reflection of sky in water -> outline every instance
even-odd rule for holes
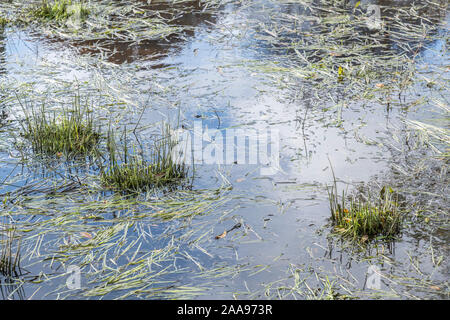
[[[259,79],[251,70],[240,67],[249,52],[235,45],[235,40],[219,44],[220,50],[214,41],[208,41],[209,34],[199,33],[180,53],[164,60],[165,63],[177,66],[176,72],[181,71],[181,76],[177,76],[174,85],[182,108],[185,112],[187,126],[192,128],[195,115],[204,117],[203,125],[213,129],[220,124],[221,128],[237,127],[243,129],[251,129],[266,130],[271,128],[279,130],[281,138],[282,165],[287,174],[276,179],[287,179],[300,181],[329,181],[330,171],[323,171],[328,165],[328,153],[338,175],[357,181],[367,180],[373,172],[379,171],[382,167],[379,155],[374,155],[371,161],[369,155],[375,151],[372,147],[356,143],[350,134],[339,128],[326,128],[326,120],[316,121],[321,117],[320,113],[312,111],[307,118],[305,136],[300,128],[305,106],[303,102],[289,103],[281,100],[284,92],[277,92],[263,83]],[[362,110],[355,113],[344,111],[344,120],[352,123],[351,128],[358,125],[362,119],[368,122],[366,126],[360,130],[360,134],[375,136],[374,128],[386,122],[384,110],[375,112]],[[239,25],[239,21],[235,22],[228,18],[220,23],[229,26]],[[351,169],[353,163],[358,161],[363,162]],[[361,154],[365,154],[364,159],[359,159]]]
[[[73,53],[70,49],[41,42],[35,36],[31,36],[24,32],[17,31],[8,34],[6,41],[6,48],[5,53],[6,59],[6,72],[18,82],[25,81],[30,81],[34,75],[34,80],[37,84],[41,80],[47,79],[47,83],[58,80],[63,81],[83,80],[86,76],[84,71],[76,67],[74,62],[70,62],[70,58],[74,58]],[[50,80],[47,78],[49,74],[55,76]],[[58,69],[54,69],[56,65]]]

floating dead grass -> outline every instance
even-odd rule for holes
[[[81,189],[74,193],[54,194],[51,198],[45,195],[23,196],[17,195],[9,204],[2,214],[13,217],[17,222],[17,230],[23,232],[22,247],[25,254],[22,258],[28,268],[36,263],[64,268],[69,265],[75,265],[80,267],[83,279],[83,290],[78,293],[68,290],[63,286],[48,294],[57,293],[61,299],[76,294],[88,297],[131,298],[195,298],[209,289],[205,284],[195,285],[188,281],[180,281],[180,275],[188,271],[185,267],[177,267],[176,261],[193,261],[195,255],[192,251],[189,255],[184,254],[188,246],[194,248],[209,240],[208,237],[196,237],[205,233],[213,235],[213,225],[190,226],[190,222],[198,216],[214,213],[228,201],[229,186],[225,185],[217,190],[183,190],[169,193],[162,199],[149,195],[143,195],[139,198],[113,194],[109,196],[103,196],[101,201],[96,200],[98,196],[91,191]],[[41,281],[56,281],[61,275],[49,273],[40,276]]]
[[[17,239],[16,230],[11,224],[2,223],[0,226],[0,244],[1,248],[0,253],[0,274],[7,278],[13,278],[19,276],[20,272],[20,241],[16,245],[15,243]]]
[[[347,104],[363,101],[377,100],[384,104],[388,103],[385,96],[394,92],[401,92],[412,83],[412,78],[416,72],[414,64],[420,57],[421,50],[439,36],[438,31],[446,5],[441,2],[426,4],[415,4],[381,7],[381,24],[377,30],[371,30],[368,26],[368,13],[365,5],[355,6],[348,2],[323,1],[319,2],[306,0],[296,1],[273,2],[264,9],[265,19],[258,19],[257,32],[254,36],[259,42],[259,50],[271,57],[275,52],[277,59],[266,61],[249,63],[251,69],[272,75],[273,81],[277,86],[296,90],[300,82],[318,93],[313,94],[319,100],[329,100],[322,105],[347,101]]]
[[[54,0],[35,0],[29,1],[25,4],[18,0],[12,0],[0,3],[0,7],[10,18],[7,24],[26,25],[35,25],[41,32],[64,39],[77,40],[95,40],[116,39],[122,41],[151,40],[162,39],[173,34],[178,34],[189,28],[171,23],[181,15],[197,10],[194,6],[190,6],[188,2],[175,3],[164,8],[153,7],[144,2],[136,1],[122,1],[102,0],[98,1]]]
[[[369,193],[365,195],[361,193],[350,198],[343,189],[341,196],[338,190],[336,178],[332,169],[334,183],[331,187],[327,187],[331,218],[334,227],[333,231],[343,237],[362,243],[366,242],[375,238],[377,239],[392,240],[399,234],[403,217],[398,201],[399,197],[391,187],[382,187],[378,195],[374,196]]]

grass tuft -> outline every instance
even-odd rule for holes
[[[129,192],[137,192],[154,187],[160,187],[174,184],[187,177],[187,169],[185,165],[179,163],[174,159],[173,152],[176,143],[170,133],[170,128],[166,127],[163,131],[163,135],[161,139],[155,142],[150,156],[150,160],[146,160],[140,155],[135,154],[129,155],[128,146],[124,145],[122,154],[119,154],[117,147],[114,141],[114,136],[111,132],[108,139],[109,164],[107,169],[102,171],[101,176],[102,183],[107,187],[111,189]]]
[[[64,155],[69,156],[82,155],[86,155],[93,151],[99,141],[100,137],[99,129],[95,127],[92,115],[89,109],[80,105],[79,97],[76,97],[73,106],[73,110],[64,109],[61,115],[54,114],[48,114],[45,110],[44,104],[38,112],[33,111],[31,116],[24,110],[26,116],[25,123],[23,127],[24,137],[30,141],[34,152],[41,154],[61,156]]]
[[[89,10],[88,10],[83,2],[72,2],[72,0],[54,0],[49,2],[48,0],[42,0],[42,2],[36,7],[32,9],[31,14],[33,16],[36,18],[49,21],[65,21],[74,16],[82,20],[85,20],[89,14]]]
[[[328,191],[331,212],[331,216],[334,226],[334,231],[346,238],[363,242],[376,237],[381,237],[385,239],[393,239],[399,233],[400,229],[402,215],[401,214],[394,191],[389,187],[383,187],[380,192],[380,196],[375,199],[368,198],[366,200],[354,197],[349,200],[343,190],[341,198],[338,194],[336,182]]]

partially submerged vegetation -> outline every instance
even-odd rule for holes
[[[198,265],[195,252],[211,255],[205,248],[213,235],[214,221],[191,224],[193,218],[220,213],[224,204],[228,201],[229,185],[225,184],[214,190],[184,190],[167,194],[163,199],[156,199],[143,194],[139,197],[115,194],[102,196],[101,200],[88,188],[74,192],[40,196],[14,197],[10,203],[0,214],[15,217],[17,232],[23,232],[27,235],[22,239],[23,257],[30,265],[40,261],[46,266],[34,281],[38,284],[43,281],[51,281],[66,276],[64,272],[55,273],[45,268],[52,265],[62,269],[69,265],[75,265],[80,267],[83,279],[83,290],[79,291],[67,290],[64,284],[56,290],[63,298],[78,295],[85,297],[124,298],[194,298],[206,292],[211,286],[193,284],[190,279],[180,280],[177,276],[181,275],[187,264]],[[230,211],[224,211],[221,215],[228,215]],[[185,266],[180,268],[179,263]]]
[[[9,23],[9,19],[6,18],[2,16],[0,16],[0,27],[3,27]]]
[[[177,141],[172,137],[170,127],[166,126],[162,131],[162,137],[156,140],[150,153],[150,159],[147,160],[133,148],[130,155],[126,141],[126,136],[122,152],[120,152],[116,145],[113,132],[109,134],[108,141],[109,162],[106,169],[102,170],[101,177],[103,184],[108,188],[121,191],[137,192],[150,189],[149,188],[166,186],[176,184],[187,177],[187,167],[175,159],[174,152]]]
[[[7,24],[26,25],[34,24],[42,33],[72,40],[97,40],[116,39],[122,41],[151,40],[161,39],[174,34],[179,34],[189,28],[172,24],[173,20],[178,19],[180,11],[186,14],[196,9],[184,3],[182,10],[177,7],[181,4],[174,3],[163,8],[155,9],[144,1],[118,1],[104,0],[94,1],[72,0],[32,0],[25,3],[20,0],[0,2],[0,11],[8,12],[10,17]]]
[[[25,263],[41,268],[25,284],[39,286],[43,282],[50,286],[65,275],[61,270],[68,265],[80,266],[83,277],[83,290],[72,292],[63,285],[48,293],[57,297],[146,298],[197,298],[225,279],[227,289],[230,278],[248,284],[241,274],[248,269],[239,265],[245,258],[239,257],[232,238],[227,236],[226,250],[214,241],[214,225],[235,211],[235,207],[222,207],[228,200],[230,184],[218,189],[200,190],[185,188],[165,189],[170,185],[179,186],[187,177],[187,169],[174,160],[171,150],[175,142],[165,134],[156,140],[148,157],[129,144],[126,135],[119,148],[112,133],[107,140],[105,163],[81,173],[72,173],[67,179],[30,176],[11,169],[0,186],[7,187],[5,206],[0,214],[17,218],[17,227],[23,235]],[[312,10],[300,16],[297,11],[264,11],[272,24],[259,20],[256,46],[264,44],[270,58],[259,70],[270,72],[277,83],[296,92],[296,97],[313,101],[325,110],[329,106],[340,106],[339,124],[343,124],[341,114],[346,102],[376,100],[382,105],[407,110],[413,103],[396,103],[393,98],[411,85],[415,64],[424,41],[430,41],[435,24],[414,24],[404,20],[412,15],[418,17],[417,11],[400,9],[397,13],[401,18],[389,15],[386,20],[392,20],[396,27],[386,33],[369,33],[364,26],[364,16],[352,17],[352,12],[362,8],[331,7],[331,3],[341,5],[345,1],[289,1],[289,5],[297,2]],[[397,195],[390,187],[349,197],[345,192],[339,194],[336,184],[328,190],[334,231],[340,236],[375,246],[376,254],[366,253],[355,270],[346,267],[341,278],[317,272],[317,263],[303,270],[292,268],[287,280],[267,284],[260,296],[269,298],[338,299],[361,296],[361,274],[350,275],[350,271],[364,269],[374,256],[402,274],[393,274],[389,281],[402,290],[389,292],[388,298],[417,298],[409,289],[448,297],[448,284],[438,282],[434,276],[445,263],[445,254],[436,250],[438,235],[430,235],[430,259],[433,265],[432,276],[425,275],[412,254],[409,261],[401,261],[385,252],[385,242],[368,240],[396,238],[404,225]],[[46,2],[32,1],[40,17],[34,21],[28,16],[28,23],[35,23],[37,31],[73,40],[112,39],[139,47],[143,40],[162,38],[189,28],[171,22],[183,12],[170,9],[161,17],[161,10],[145,9],[136,1],[92,1],[86,6],[85,25],[82,31],[65,22],[76,16],[65,0]],[[136,120],[133,112],[140,112],[142,96],[149,94],[156,106],[161,100],[172,105],[174,96],[159,94],[173,90],[156,75],[148,87],[147,65],[125,63],[122,67],[110,65],[104,58],[91,60],[79,69],[94,71],[84,87],[89,93],[100,92],[109,98],[95,105],[97,109],[114,110],[106,116],[112,122],[123,125]],[[53,113],[43,107],[25,118],[23,133],[31,143],[35,152],[58,156],[89,152],[103,147],[97,119],[86,109],[80,108],[78,115],[70,109]],[[29,82],[39,82],[49,71],[51,80],[29,89],[31,99],[39,100],[42,86],[54,97],[51,106],[71,94],[73,87],[55,77],[52,68],[58,61],[41,64]],[[408,119],[407,124],[429,138],[433,148],[445,146],[438,156],[448,162],[448,133],[446,128]],[[343,267],[332,254],[333,248],[321,248],[323,238],[317,237],[317,248],[305,248],[315,262],[319,255],[330,257],[324,265]],[[171,66],[167,70],[180,68],[182,87],[189,85],[189,75],[197,70]],[[425,170],[407,167],[404,171],[416,182]],[[233,39],[241,35],[225,23],[223,37],[230,46],[229,32],[233,32]],[[409,192],[431,195],[431,190],[417,183]],[[5,265],[14,266],[20,257],[10,249]],[[424,218],[417,223],[430,223],[430,215],[421,208],[416,215]],[[77,61],[69,60],[61,69],[64,75]],[[1,2],[1,9],[12,3],[23,9],[23,1]],[[356,264],[358,254],[346,252],[349,262]],[[249,224],[242,223],[242,234],[251,233]],[[1,87],[1,94],[8,91],[14,92],[18,87]],[[231,247],[236,260],[229,260],[226,252]],[[193,270],[200,270],[194,280],[189,277]],[[355,242],[349,241],[344,243],[353,251]],[[242,208],[242,196],[238,195],[237,208]],[[154,192],[153,187],[164,188],[164,193]],[[200,104],[196,93],[191,102]],[[9,158],[1,161],[10,169]],[[114,117],[119,113],[126,113],[128,117]],[[448,218],[439,222],[448,227]],[[229,294],[228,289],[213,294]],[[1,102],[11,103],[0,94]],[[257,273],[266,268],[271,266],[259,266]],[[105,188],[123,192],[105,192]],[[305,111],[304,124],[310,114]],[[247,288],[249,297],[256,296]],[[438,174],[445,177],[446,170]]]
[[[374,238],[392,240],[399,233],[402,220],[402,215],[396,198],[393,190],[389,187],[383,187],[380,192],[380,196],[371,197],[370,195],[365,198],[359,197],[348,198],[344,191],[340,197],[336,182],[332,187],[328,189],[331,213],[331,217],[334,225],[334,231],[344,237],[357,241],[365,242]]]
[[[419,14],[428,11],[441,15],[445,10],[444,5],[438,1],[433,3],[412,5],[393,5],[379,6],[382,14],[375,30],[370,28],[370,10],[359,2],[339,1],[270,1],[272,6],[265,10],[270,19],[259,23],[257,27],[258,32],[255,36],[260,42],[261,49],[270,56],[275,52],[278,59],[255,62],[254,68],[273,75],[274,84],[294,90],[300,85],[305,85],[312,90],[311,96],[315,96],[317,104],[323,107],[340,108],[363,101],[377,101],[383,105],[391,106],[394,102],[386,96],[395,91],[401,92],[411,84],[411,79],[416,71],[414,65],[425,45],[436,38],[440,20],[434,17],[432,22]],[[303,9],[299,12],[293,10],[299,3]]]
[[[34,152],[38,154],[42,154],[60,157],[63,155],[67,156],[86,155],[90,154],[95,148],[99,141],[101,136],[99,127],[95,124],[91,110],[86,106],[82,106],[79,97],[75,97],[72,109],[65,108],[61,111],[50,112],[46,110],[44,103],[38,110],[32,109],[30,115],[26,109],[24,110],[26,117],[23,127],[23,136],[30,141]]]
[[[73,17],[73,18],[78,19],[81,21],[85,20],[89,16],[89,11],[84,1],[60,0],[42,0],[42,2],[31,8],[29,14],[37,19],[42,19],[46,21],[54,21],[61,22]]]
[[[16,229],[12,225],[4,223],[0,223],[0,275],[1,275],[7,278],[12,278],[17,277],[20,273],[20,241],[16,248],[15,242],[16,238]]]

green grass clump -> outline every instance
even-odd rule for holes
[[[393,239],[400,231],[401,220],[402,216],[399,209],[395,194],[391,188],[382,187],[380,195],[373,200],[369,197],[366,201],[355,197],[348,201],[344,191],[341,197],[338,196],[336,182],[328,191],[331,212],[331,216],[334,226],[334,231],[346,238],[358,241],[364,242],[370,239],[381,237],[385,239]]]
[[[18,270],[20,262],[20,253],[19,255],[20,247],[20,242],[15,255],[13,252],[13,241],[15,238],[15,229],[8,225],[0,225],[6,230],[0,230],[0,274],[6,277],[14,276],[18,274],[17,270]]]
[[[72,0],[54,0],[50,2],[48,0],[44,0],[36,7],[34,7],[30,13],[33,17],[44,20],[51,21],[64,21],[68,19],[73,16],[78,16],[78,18],[82,20],[86,19],[89,14],[89,10],[88,10],[83,2],[72,2]]]
[[[160,187],[174,184],[187,177],[187,169],[184,164],[181,164],[174,160],[173,155],[173,151],[176,143],[170,135],[169,131],[165,131],[162,138],[154,143],[152,152],[149,160],[144,160],[141,155],[134,154],[129,156],[128,152],[128,148],[125,143],[122,154],[120,155],[122,159],[119,159],[119,154],[112,135],[108,137],[108,149],[110,160],[107,168],[101,172],[101,178],[103,185],[111,189],[129,192],[137,192],[154,187]]]
[[[2,16],[0,16],[0,27],[4,27],[5,26],[10,22],[9,19]]]
[[[81,107],[78,100],[76,97],[73,110],[64,110],[57,117],[56,113],[50,114],[44,111],[44,104],[38,112],[32,111],[31,117],[25,110],[26,118],[23,127],[24,137],[31,142],[33,150],[37,154],[55,155],[59,157],[63,155],[68,156],[83,155],[87,155],[94,150],[100,139],[99,129],[95,127],[92,113],[85,107]]]

